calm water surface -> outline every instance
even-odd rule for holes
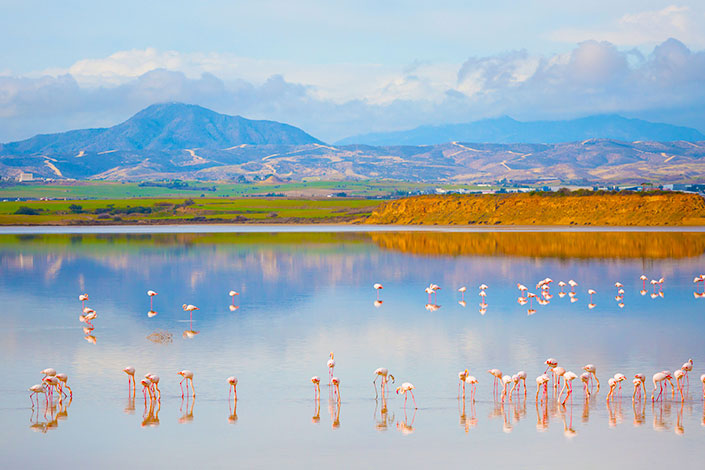
[[[300,468],[330,464],[344,469],[394,464],[412,468],[475,464],[483,468],[627,467],[652,468],[705,458],[705,413],[699,376],[705,372],[705,299],[695,299],[693,277],[705,271],[705,233],[624,233],[287,232],[277,233],[0,235],[1,355],[0,453],[5,468],[74,467],[271,467]],[[686,400],[632,406],[630,379],[625,385],[624,396],[608,407],[605,388],[586,403],[579,383],[566,407],[534,403],[535,377],[544,371],[543,361],[550,356],[577,373],[588,362],[596,364],[602,382],[618,371],[628,376],[677,368],[690,357],[695,363]],[[41,380],[40,370],[49,366],[68,373],[74,400],[32,410],[26,389]],[[531,315],[517,301],[517,281],[532,287],[546,277],[579,282],[577,303],[559,297],[555,282],[551,302]],[[398,382],[413,382],[419,410],[392,393],[383,414],[371,383],[376,367],[388,367]],[[528,374],[529,396],[503,405],[493,399],[490,367],[512,374],[523,368]],[[162,405],[146,405],[138,383],[137,398],[129,398],[125,365],[134,365],[138,378],[149,371],[161,375]],[[467,367],[480,381],[475,406],[457,400],[457,372]],[[326,361],[334,350],[343,401],[339,408],[329,400]],[[77,295],[86,291],[99,316],[92,331],[84,331]],[[193,369],[197,398],[182,401],[177,370]],[[665,279],[662,297],[641,296],[640,275]],[[424,289],[431,281],[440,285],[436,311],[427,311]],[[228,398],[227,376],[239,377],[237,409]],[[323,377],[320,411],[313,399],[312,374]],[[488,283],[486,314],[479,314],[477,285]],[[615,280],[625,284],[624,309],[617,306]],[[200,306],[191,323],[180,307],[184,302]],[[156,316],[148,317],[147,289],[154,289]],[[374,282],[383,282],[382,305],[375,308]],[[235,312],[229,309],[231,288],[240,292]],[[457,287],[468,286],[464,308]],[[589,310],[588,287],[598,291]]]

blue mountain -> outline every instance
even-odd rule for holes
[[[496,143],[506,144],[513,143],[556,143],[575,142],[590,139],[610,139],[628,142],[641,141],[705,141],[705,135],[695,129],[667,124],[627,118],[617,115],[597,115],[573,120],[520,122],[509,117],[479,120],[471,123],[421,126],[414,129],[403,131],[373,133],[354,136],[340,140],[335,144],[342,145],[362,144],[380,146],[403,145],[434,145],[454,141]]]

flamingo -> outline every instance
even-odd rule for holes
[[[231,392],[234,396],[234,399],[236,402],[237,398],[237,392],[236,387],[237,389],[238,380],[235,376],[231,376],[226,379],[226,380],[229,385],[229,400]]]
[[[479,286],[479,289],[483,291],[489,288],[488,287],[488,286],[484,283]]]
[[[675,388],[672,381],[673,375],[669,372],[671,371],[663,370],[665,371],[660,371],[666,375],[665,379],[666,381],[665,388],[666,386],[666,392],[669,384],[670,384],[672,391],[672,398],[676,397],[675,396]]]
[[[663,387],[663,383],[667,378],[669,374],[663,372],[659,372],[654,374],[652,378],[654,388],[652,392],[652,402],[660,399],[662,395]],[[655,399],[655,392],[657,387],[657,383],[659,386],[659,395]]]
[[[188,370],[183,370],[176,373],[184,378],[180,381],[180,385],[182,392],[182,399],[184,396],[183,386],[182,384],[186,379],[186,391],[188,392],[189,381],[191,383],[192,395],[194,397],[196,396],[195,392],[195,388],[193,384],[193,377],[194,375],[192,371]]]
[[[72,397],[72,392],[71,388],[67,385],[68,378],[67,374],[63,373],[59,373],[54,376],[60,381],[60,391],[63,395],[67,395],[66,394],[63,390],[64,386],[69,392],[69,396]]]
[[[595,305],[593,302],[593,294],[596,294],[596,291],[593,289],[588,289],[588,291],[587,291],[590,296],[590,302],[588,306],[591,309],[595,307]]]
[[[160,380],[160,376],[153,374],[148,374],[148,377],[147,377],[150,381],[155,393],[155,397],[159,402],[161,399],[161,392],[158,385]]]
[[[232,304],[229,307],[230,311],[234,311],[238,308],[235,304],[235,297],[240,295],[239,294],[239,293],[233,290],[230,290],[228,295],[231,296],[232,300]]]
[[[563,375],[564,379],[564,386],[561,390],[558,396],[558,400],[559,402],[562,395],[563,391],[567,388],[567,393],[565,398],[561,404],[564,405],[572,393],[572,381],[577,378],[577,375],[571,371],[568,371]]]
[[[34,408],[34,397],[39,394],[44,394],[47,407],[48,405],[47,388],[46,384],[42,383],[31,386],[28,390],[30,391],[30,397],[32,404],[32,408]],[[37,407],[39,407],[38,396],[37,398]]]
[[[156,292],[152,290],[148,290],[147,293],[147,294],[150,298],[150,312],[154,311],[153,310],[153,297],[159,294]]]
[[[526,385],[526,381],[527,375],[525,371],[521,370],[522,371],[517,372],[517,375],[521,381],[523,386],[524,394],[525,399],[527,394]]]
[[[91,327],[91,329],[95,327],[93,325],[91,320],[95,320],[97,317],[97,313],[92,309],[88,307],[84,307],[83,311],[83,315],[79,316],[79,321],[85,323]]]
[[[383,288],[382,284],[378,283],[375,283],[373,286],[373,287],[377,292],[377,299],[379,302],[379,296],[380,290],[384,289]]]
[[[512,383],[512,377],[508,375],[505,375],[501,377],[501,383],[502,387],[501,400],[503,404],[505,398],[507,394],[507,388],[510,383]],[[510,399],[511,401],[511,396]]]
[[[458,290],[461,294],[461,301],[464,301],[464,295],[467,290],[466,286],[461,286]]]
[[[188,304],[183,304],[182,307],[184,311],[188,311],[190,315],[190,319],[192,322],[192,312],[195,310],[199,310],[199,308],[194,305]]]
[[[566,370],[559,366],[555,366],[557,367],[552,368],[552,370],[554,377],[554,383],[553,388],[556,389],[560,387],[560,383],[561,377],[564,377]]]
[[[311,381],[314,385],[314,399],[319,401],[320,397],[320,378],[317,376],[312,376]]]
[[[525,295],[528,290],[529,289],[525,286],[521,284],[517,284],[517,288],[520,290],[522,298]]]
[[[130,389],[130,385],[132,385],[134,391],[135,385],[135,380],[134,376],[135,372],[135,368],[131,366],[126,366],[128,367],[123,368],[123,372],[125,372],[128,376],[128,390]]]
[[[596,380],[598,391],[600,387],[600,383],[599,380],[596,375],[596,366],[593,364],[586,364],[588,365],[583,366],[583,370],[584,370],[592,376]]]
[[[681,369],[685,372],[686,378],[688,384],[689,386],[689,372],[692,371],[693,367],[693,362],[692,358],[682,365]]]
[[[527,295],[527,296],[529,299],[530,305],[529,309],[531,310],[533,309],[532,302],[534,297],[535,299],[536,295],[536,294],[529,292]]]
[[[416,389],[414,385],[408,382],[404,382],[402,385],[396,388],[396,394],[403,393],[405,398],[404,404],[404,408],[406,408],[407,398],[407,392],[411,394],[415,409],[418,409],[412,389]]]
[[[42,374],[43,374],[43,378],[45,378],[49,376],[55,376],[57,372],[56,371],[55,369],[51,368],[47,368],[39,372]]]
[[[428,305],[431,305],[431,295],[435,293],[435,292],[431,287],[427,287],[426,289],[425,287],[425,291],[428,295]]]
[[[560,286],[560,291],[558,294],[560,298],[562,298],[566,295],[564,291],[564,288],[567,284],[563,281],[559,281],[558,284],[559,288]]]
[[[334,359],[334,353],[332,352],[331,351],[329,356],[330,358],[327,362],[327,366],[329,370],[329,383],[332,381],[334,370],[336,363]]]
[[[89,298],[88,294],[84,293],[85,294],[80,294],[78,298],[82,303],[82,308],[86,307],[85,306],[85,301],[88,300],[89,300]]]
[[[592,377],[590,373],[589,372],[585,372],[580,375],[580,378],[584,386],[584,390],[586,398],[589,399],[590,396],[590,392],[588,384]]]
[[[498,388],[498,383],[501,382],[502,376],[502,372],[498,369],[491,369],[487,371],[487,372],[494,376],[494,383],[493,396],[497,394]]]
[[[616,380],[614,378],[610,378],[608,381],[609,389],[606,399],[608,403],[613,394],[617,384]]]
[[[632,380],[634,388],[633,395],[633,402],[635,401],[638,393],[641,397],[642,384],[641,380],[636,377]]]
[[[616,373],[613,377],[618,385],[619,386],[618,390],[620,394],[621,392],[621,382],[625,381],[626,380],[626,376],[620,373]]]
[[[480,305],[479,303],[480,308],[486,308],[487,306],[485,299],[486,297],[486,293],[483,289],[479,294],[480,295],[482,299]]]
[[[646,392],[645,385],[646,377],[644,374],[638,373],[634,375],[634,379],[638,379],[640,381],[643,393],[645,398],[646,398]]]
[[[536,398],[537,403],[538,403],[539,397],[539,393],[542,387],[543,387],[544,392],[544,396],[547,396],[547,389],[548,383],[550,380],[549,376],[544,373],[536,378],[537,387]]]
[[[340,381],[340,379],[336,377],[331,378],[331,382],[335,388],[334,391],[334,395],[335,395],[337,399],[337,403],[340,404],[341,400],[339,389]]]
[[[375,375],[373,382],[376,394],[375,398],[377,399],[378,395],[376,387],[376,380],[381,377],[381,392],[384,399],[386,383],[391,380],[393,384],[395,380],[393,375],[389,374],[388,368],[379,368],[374,371]]]
[[[551,369],[557,366],[558,365],[558,361],[554,358],[548,358],[545,362],[545,363],[547,366],[547,367],[544,372],[545,375],[547,371],[549,370],[547,369]]]
[[[151,382],[148,378],[144,378],[140,381],[143,387],[143,392],[145,401],[146,403],[147,398],[147,394],[149,394],[150,400],[150,402],[154,400],[154,398],[151,387]]]
[[[578,286],[578,283],[571,279],[571,280],[568,281],[568,285],[569,284],[571,288],[571,292],[574,294],[575,293],[574,288]]]
[[[471,385],[471,393],[470,391],[471,398],[471,402],[475,403],[475,394],[476,388],[478,381],[475,377],[471,375],[467,375],[464,382]],[[704,391],[705,389],[705,380],[704,382]]]

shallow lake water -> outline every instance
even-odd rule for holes
[[[236,233],[0,234],[1,366],[0,447],[4,468],[75,467],[269,467],[308,468],[326,465],[349,468],[389,465],[419,468],[441,465],[478,465],[482,468],[630,467],[645,468],[698,461],[705,457],[705,414],[700,377],[705,371],[705,299],[693,295],[704,288],[692,279],[705,270],[705,234],[696,232],[362,232],[289,231]],[[549,390],[549,400],[537,404],[535,379],[549,356],[579,375],[584,364],[594,363],[603,388],[586,402],[579,378],[564,409]],[[695,363],[685,400],[640,401],[633,406],[631,377],[639,372],[650,378],[656,371],[678,368],[691,357]],[[46,366],[68,374],[74,397],[47,407],[43,398],[33,410],[27,389],[40,381]],[[502,402],[494,397],[490,368],[527,372],[528,395]],[[412,382],[418,409],[391,391],[384,411],[371,382],[377,367],[387,367],[399,383]],[[136,397],[130,397],[124,366],[135,366],[138,380],[147,372],[160,375],[161,403],[146,403],[138,382]],[[549,305],[519,305],[517,282],[535,292],[538,280],[553,278]],[[476,402],[458,400],[457,373],[466,368],[479,379]],[[335,375],[340,378],[340,406],[330,397],[327,363],[329,352],[335,352]],[[181,399],[178,370],[192,369],[197,397]],[[626,374],[622,396],[607,404],[607,378],[618,372]],[[90,331],[79,319],[83,291],[98,314]],[[577,280],[575,302],[559,294],[558,281]],[[239,377],[237,404],[229,400],[227,376]],[[665,283],[642,294],[641,274]],[[487,283],[486,312],[480,313],[478,285]],[[314,402],[313,374],[321,377],[321,404]],[[431,282],[440,285],[431,309],[425,289]],[[615,281],[624,283],[623,309],[616,300]],[[155,289],[154,316],[149,316],[148,289]],[[191,323],[181,304],[198,305]],[[383,283],[378,305],[372,284]],[[234,311],[228,292],[238,290]],[[467,285],[464,307],[458,288]],[[588,289],[596,290],[590,309]]]

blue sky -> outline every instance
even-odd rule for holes
[[[610,112],[685,125],[705,130],[705,5],[696,1],[603,1],[581,2],[499,0],[494,2],[346,1],[257,1],[46,2],[0,1],[0,141],[20,139],[37,133],[115,124],[153,102],[177,100],[199,104],[230,114],[286,121],[328,141],[363,132],[401,129],[423,124],[467,121],[507,114],[523,120],[565,118]]]

